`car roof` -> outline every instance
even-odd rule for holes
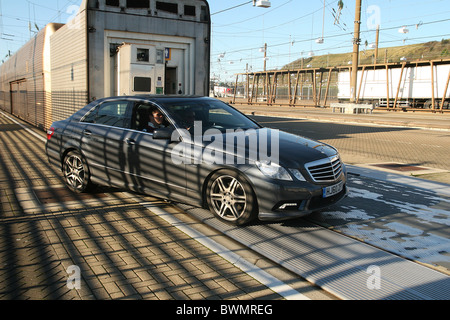
[[[104,101],[102,100],[128,100],[126,99],[134,100],[139,99],[153,101],[163,101],[181,99],[210,99],[212,98],[206,96],[192,95],[157,95],[144,94],[140,95],[126,95],[122,96],[106,97],[98,100]]]

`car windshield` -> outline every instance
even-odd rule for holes
[[[217,129],[224,133],[230,129],[252,129],[261,128],[258,124],[226,104],[218,100],[210,99],[185,99],[167,100],[161,103],[174,121],[178,127],[187,129],[195,134],[202,134],[209,129]]]

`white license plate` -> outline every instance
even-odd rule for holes
[[[326,198],[334,195],[337,194],[342,191],[344,186],[344,182],[342,181],[334,185],[326,187],[323,188],[323,198]]]

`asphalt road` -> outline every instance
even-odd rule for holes
[[[358,124],[331,122],[323,122],[305,119],[295,119],[276,117],[252,116],[256,121],[265,126],[312,138],[332,145],[338,149],[344,162],[348,164],[363,166],[371,166],[375,169],[386,169],[386,166],[382,167],[383,164],[397,164],[397,167],[393,166],[387,168],[402,174],[411,175],[446,183],[450,183],[450,130],[428,130],[416,128],[389,126],[380,126],[368,124]]]
[[[389,127],[357,124],[344,124],[272,117],[255,116],[254,119],[265,126],[312,138],[332,145],[338,149],[344,158],[345,162],[351,164],[377,162],[395,162],[448,170],[450,154],[450,131],[438,131],[409,128]]]

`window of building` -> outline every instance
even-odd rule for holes
[[[195,6],[185,5],[184,8],[184,15],[189,16],[196,16],[196,11]]]
[[[149,49],[147,49],[137,48],[137,61],[140,62],[149,62]]]
[[[106,0],[106,5],[109,6],[119,7],[120,3],[120,1],[118,0]]]
[[[208,22],[209,20],[208,16],[209,18],[207,7],[205,6],[201,6],[201,8],[200,21],[204,22]]]
[[[149,9],[150,5],[150,0],[127,0],[127,8],[147,9]]]
[[[171,3],[159,1],[157,1],[156,4],[156,9],[159,10],[171,13],[178,14],[178,4],[176,3]]]
[[[139,92],[150,92],[151,90],[151,78],[149,77],[134,77],[134,90],[132,91]]]

